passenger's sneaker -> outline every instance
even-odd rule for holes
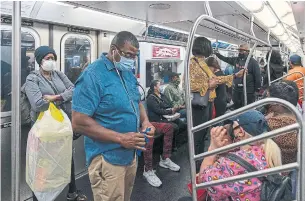
[[[77,192],[72,193],[68,193],[67,197],[67,201],[87,201],[87,198],[85,194],[84,194],[79,190],[75,191]]]
[[[155,187],[160,187],[162,184],[161,180],[156,176],[158,175],[156,175],[154,170],[146,171],[144,169],[143,176],[145,177],[149,184]]]
[[[173,171],[177,171],[176,172],[180,170],[180,166],[179,166],[173,162],[168,158],[167,157],[164,161],[161,156],[160,159],[159,166],[161,166],[161,167],[169,169]]]

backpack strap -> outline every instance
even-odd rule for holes
[[[231,160],[232,161],[237,163],[244,168],[249,172],[254,172],[259,170],[256,168],[248,162],[242,158],[235,154],[231,153],[227,153],[224,157],[225,157]],[[257,177],[261,182],[262,180],[262,178],[258,177]]]
[[[32,71],[28,74],[30,75],[31,74],[36,75],[36,77],[35,81],[38,85],[38,79],[37,78],[40,74],[39,75],[39,71],[35,70],[33,71]],[[25,82],[21,87],[21,91],[22,93],[26,94],[25,90],[26,80]]]

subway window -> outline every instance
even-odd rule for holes
[[[92,43],[90,38],[86,36],[80,35],[72,35],[67,37],[64,41],[64,69],[65,73],[67,76],[71,81],[71,82],[75,83],[77,79],[83,70],[89,65],[91,61],[92,47]]]
[[[1,112],[11,112],[11,93],[12,89],[11,87],[12,59],[11,61],[12,53],[12,32],[10,28],[8,29],[1,30]],[[21,86],[24,84],[27,76],[31,71],[35,70],[35,60],[34,55],[35,47],[39,44],[38,37],[34,37],[34,34],[27,31],[22,31],[21,34]]]
[[[151,81],[156,80],[162,81],[161,82],[161,84],[166,84],[170,82],[169,76],[171,72],[177,72],[177,62],[146,62],[146,88],[150,87],[150,85]]]

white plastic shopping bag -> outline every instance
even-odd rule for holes
[[[27,143],[26,162],[26,181],[36,196],[39,201],[53,201],[62,191],[69,182],[70,184],[71,172],[72,149],[73,137],[72,125],[68,117],[63,111],[58,109],[53,103],[50,103],[48,111],[41,112],[37,120],[29,132]]]

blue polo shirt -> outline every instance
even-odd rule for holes
[[[131,71],[123,71],[118,74],[112,62],[103,54],[100,58],[88,66],[78,79],[76,82],[73,95],[72,108],[75,111],[89,116],[102,126],[106,128],[120,133],[137,132],[139,127],[139,123],[137,119],[140,115],[139,109],[140,95],[137,84],[137,80]],[[88,137],[85,137],[85,148],[87,165],[90,165],[91,161],[97,156],[101,154],[106,161],[114,165],[119,165],[123,166],[130,165],[134,159],[135,153],[135,149],[128,149],[124,148],[119,144],[109,142],[97,141]],[[127,94],[122,84],[122,83],[126,86]],[[119,74],[121,74],[123,80],[121,81]],[[134,110],[131,102],[132,100],[134,107]]]

